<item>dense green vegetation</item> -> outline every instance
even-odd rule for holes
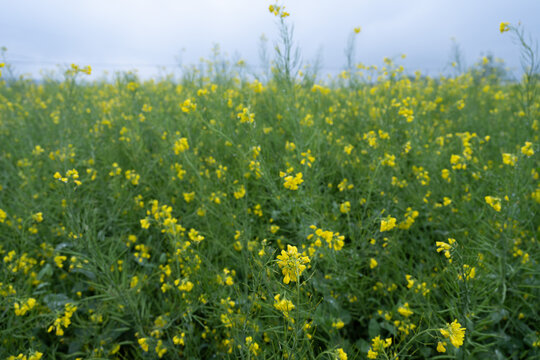
[[[540,251],[538,246],[540,190],[538,157],[540,106],[534,91],[534,75],[517,82],[507,81],[495,62],[486,58],[468,71],[453,77],[406,76],[404,69],[387,59],[383,68],[359,66],[322,84],[311,74],[292,75],[287,59],[265,80],[244,75],[242,64],[211,62],[185,74],[181,80],[140,81],[134,74],[119,74],[113,82],[84,81],[91,68],[71,67],[61,81],[50,78],[38,83],[28,80],[3,78],[0,87],[0,358],[57,359],[248,358],[329,359],[400,358],[518,359],[538,357],[540,343],[539,322]]]

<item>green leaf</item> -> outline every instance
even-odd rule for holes
[[[372,338],[373,338],[380,334],[381,327],[380,326],[377,320],[376,320],[372,318],[369,323],[368,328],[368,333],[371,339]]]

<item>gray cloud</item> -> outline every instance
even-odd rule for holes
[[[61,0],[46,1],[30,0],[5,2],[0,17],[1,46],[8,47],[8,56],[20,72],[30,71],[36,74],[36,69],[75,62],[81,65],[91,64],[96,71],[139,67],[142,74],[156,73],[155,65],[173,65],[181,50],[183,63],[192,63],[209,54],[212,44],[217,43],[230,54],[237,52],[250,64],[257,65],[259,36],[264,33],[270,39],[277,38],[276,20],[268,11],[268,6],[272,2],[243,0],[228,1],[218,0],[183,1],[163,0],[148,1],[96,0],[90,2]],[[417,0],[402,2],[385,0],[371,1],[322,1],[293,0],[283,2],[292,16],[288,19],[294,23],[296,39],[302,50],[304,59],[313,59],[321,48],[324,70],[335,71],[345,64],[344,48],[348,36],[354,27],[361,26],[363,31],[357,36],[357,60],[367,64],[380,63],[383,57],[407,54],[407,59],[400,61],[411,71],[418,69],[433,74],[442,70],[448,62],[451,44],[450,38],[454,37],[461,48],[469,65],[478,59],[481,53],[491,51],[495,56],[504,58],[510,68],[519,69],[519,50],[508,35],[499,33],[498,28],[501,21],[517,24],[520,20],[535,39],[540,39],[540,27],[536,18],[540,11],[540,1],[528,0],[511,3],[507,1],[451,1]]]

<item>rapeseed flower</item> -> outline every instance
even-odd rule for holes
[[[529,157],[533,155],[534,154],[534,150],[532,149],[532,145],[534,145],[530,142],[526,141],[524,146],[522,147],[521,148],[521,153]]]
[[[441,353],[447,352],[446,351],[446,347],[445,349],[446,343],[447,342],[441,342],[439,341],[437,345],[437,351]]]
[[[376,336],[378,337],[372,339],[372,346],[370,347],[368,351],[367,358],[371,359],[375,359],[378,357],[379,353],[384,351],[384,349],[390,347],[392,343],[392,339],[391,338],[387,338],[384,340],[381,339],[380,336]]]
[[[398,308],[398,311],[402,316],[407,317],[411,316],[413,313],[412,309],[411,311],[408,303],[404,303],[404,305]]]
[[[456,240],[452,238],[448,238],[448,243],[437,241],[436,244],[437,248],[437,252],[441,252],[444,251],[444,254],[447,259],[451,262],[451,251]]]
[[[17,317],[18,316],[23,316],[28,312],[35,306],[37,301],[33,298],[28,298],[27,301],[20,304],[18,302],[14,303],[14,311]]]
[[[492,207],[495,211],[500,212],[501,210],[501,199],[497,197],[487,196],[485,196],[485,202]]]
[[[181,138],[175,141],[173,148],[175,154],[177,155],[189,149],[189,146],[188,139],[184,137]]]
[[[303,183],[303,175],[301,172],[297,173],[294,177],[283,172],[280,172],[280,177],[284,178],[284,187],[290,190],[298,190],[298,186]]]
[[[338,360],[347,360],[348,358],[347,354],[346,353],[342,348],[338,348],[336,351],[335,355],[335,359]]]
[[[274,303],[274,307],[278,310],[282,312],[286,319],[294,323],[294,319],[290,317],[290,313],[293,309],[294,311],[295,306],[290,300],[286,299],[281,299],[281,295],[277,294],[274,298],[275,302]]]
[[[381,220],[380,231],[381,232],[389,231],[396,227],[396,218],[392,217],[393,216],[389,216],[385,219]]]
[[[141,338],[137,340],[141,348],[144,352],[148,352],[149,349],[148,340],[147,338]]]
[[[296,246],[287,245],[287,251],[282,250],[281,255],[277,256],[279,266],[282,270],[284,277],[283,282],[288,285],[290,281],[297,282],[299,277],[306,268],[305,264],[310,262],[309,256],[302,256],[302,254],[299,254]]]
[[[445,328],[438,329],[445,338],[450,338],[450,341],[454,347],[458,348],[463,345],[465,333],[466,328],[462,328],[460,323],[456,319],[450,324],[447,323]]]
[[[340,212],[345,214],[349,212],[351,207],[351,205],[349,201],[347,201],[341,204],[340,205]]]
[[[508,153],[504,153],[503,152],[502,157],[503,164],[513,166],[515,166],[517,159],[516,155]]]

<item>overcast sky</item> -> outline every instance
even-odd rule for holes
[[[91,65],[96,73],[137,68],[144,77],[159,73],[157,65],[164,65],[172,72],[180,57],[183,65],[195,63],[202,57],[208,57],[214,44],[219,44],[222,50],[230,55],[238,54],[252,66],[259,65],[258,49],[261,35],[265,34],[271,45],[277,38],[276,18],[267,9],[274,1],[258,0],[93,0],[89,1],[67,0],[0,0],[0,46],[8,47],[7,58],[19,73],[31,73],[36,76],[39,68],[54,69],[56,64],[70,64]],[[320,50],[324,72],[335,72],[345,65],[344,49],[349,35],[357,25],[363,29],[356,39],[357,60],[366,64],[380,64],[384,56],[392,57],[407,53],[407,58],[400,61],[409,72],[416,70],[435,75],[444,70],[449,61],[453,37],[460,46],[467,66],[473,64],[484,54],[490,53],[505,60],[507,66],[517,71],[519,67],[519,49],[513,42],[509,33],[499,34],[499,24],[504,21],[517,25],[519,21],[535,39],[540,39],[540,0],[511,1],[505,0],[476,1],[472,0],[411,0],[407,1],[371,0],[281,0],[291,14],[287,20],[295,25],[295,38],[301,49],[304,60],[313,60]]]

